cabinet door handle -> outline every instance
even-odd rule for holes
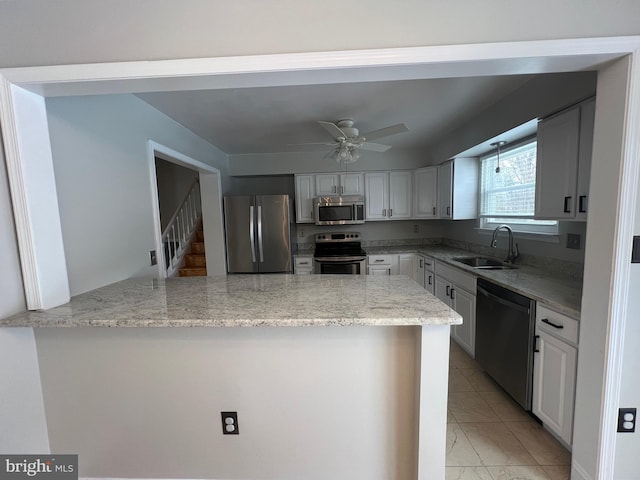
[[[383,209],[382,212],[383,217],[386,217],[386,209]]]
[[[447,216],[450,216],[451,214],[451,208],[449,205],[447,208]]]
[[[551,326],[557,329],[562,329],[565,327],[562,325],[560,325],[553,323],[547,319],[545,318],[544,318],[540,321]]]
[[[337,193],[337,186],[333,185],[335,186],[332,186],[332,191],[333,193]]]
[[[446,288],[446,296],[449,297],[450,295],[450,290],[451,290],[450,286],[447,285]]]
[[[432,285],[432,275],[429,275],[428,278],[428,285]]]
[[[343,193],[344,195],[345,187],[343,186],[341,186],[341,193]]]
[[[533,346],[533,351],[534,353],[538,353],[540,351],[538,347],[538,340],[540,337],[539,335],[535,335],[534,337]]]
[[[375,262],[384,262],[384,259],[376,259]]]
[[[302,261],[298,262],[298,265],[307,265],[310,263],[307,261]]]
[[[580,196],[579,197],[579,205],[578,209],[579,213],[586,213],[587,205],[587,197],[586,195],[582,195]]]
[[[418,268],[423,268],[423,261],[424,260],[420,259],[420,267]]]
[[[433,215],[436,215],[436,207],[434,206],[432,210],[433,210]]]
[[[454,299],[454,295],[455,289],[453,288],[451,288],[450,294],[450,298],[453,300]]]
[[[570,196],[565,196],[564,199],[564,205],[563,212],[566,213],[571,213],[570,200],[571,202],[572,197]]]
[[[392,210],[390,207],[389,212],[389,217],[393,216],[392,215]]]

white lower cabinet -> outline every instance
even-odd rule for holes
[[[417,273],[417,255],[413,253],[408,254],[398,254],[399,275],[406,275],[413,279],[413,280],[418,281]]]
[[[367,262],[367,273],[370,275],[394,275],[398,273],[398,255],[387,254],[383,255],[369,255]]]
[[[417,276],[418,270],[417,266],[418,262],[416,253],[407,253],[405,254],[393,254],[369,255],[367,262],[367,273],[371,275],[406,275],[417,281]]]
[[[435,295],[462,316],[463,324],[451,326],[451,337],[471,356],[475,357],[475,335],[476,313],[476,277],[439,262],[435,262]]]
[[[534,377],[532,411],[543,422],[544,426],[560,438],[567,446],[571,446],[572,442],[577,356],[578,326],[577,321],[538,305],[536,316],[536,348],[534,360]]]
[[[313,256],[294,256],[294,274],[299,275],[313,274]]]

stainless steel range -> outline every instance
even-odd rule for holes
[[[366,252],[361,248],[360,234],[357,232],[344,232],[340,233],[324,233],[315,235],[314,274],[366,274]]]

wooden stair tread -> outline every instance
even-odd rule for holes
[[[207,276],[207,272],[206,268],[202,267],[183,267],[179,269],[179,277],[198,276]]]
[[[184,266],[178,269],[178,274],[180,277],[203,276],[207,276],[204,238],[204,234],[201,222],[196,231],[189,248],[189,253],[185,254],[184,259]]]

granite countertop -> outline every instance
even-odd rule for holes
[[[582,295],[582,280],[578,278],[541,268],[527,265],[518,265],[518,269],[493,270],[477,269],[455,261],[453,257],[466,256],[474,256],[479,254],[468,251],[440,245],[428,245],[426,246],[397,246],[365,247],[367,254],[382,254],[419,253],[430,256],[438,260],[477,276],[493,282],[532,299],[572,318],[579,320]]]
[[[406,276],[282,275],[241,275],[174,278],[159,280],[130,279],[73,297],[69,303],[44,311],[30,311],[0,320],[0,327],[68,327],[75,326],[130,327],[153,327],[320,326],[381,326],[462,324],[462,319],[459,315]]]

